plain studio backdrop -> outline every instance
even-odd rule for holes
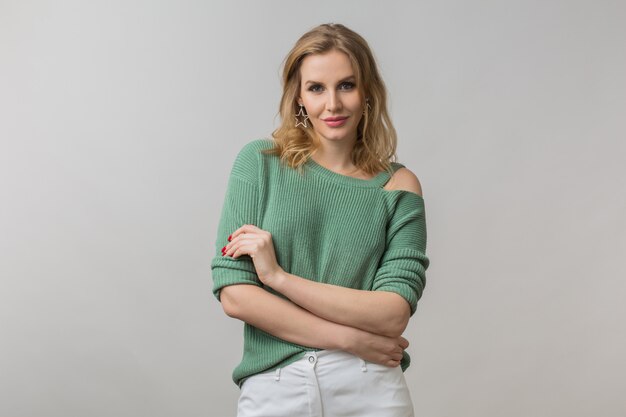
[[[418,416],[439,417],[623,417],[626,413],[623,391],[626,384],[626,267],[626,167],[626,4],[621,1],[418,1],[414,2],[332,1],[303,2],[273,1],[0,1],[0,417],[106,417],[234,416],[238,391],[230,376],[242,354],[242,322],[226,317],[211,291],[210,262],[215,253],[216,231],[230,168],[239,149],[253,139],[268,137],[277,125],[281,61],[300,35],[319,23],[340,22],[362,34],[373,48],[389,91],[391,113],[399,134],[398,158],[421,179],[426,204],[429,258],[426,289],[406,332],[413,361],[406,374]]]

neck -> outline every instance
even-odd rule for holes
[[[319,147],[312,153],[311,158],[317,163],[327,168],[337,172],[355,171],[356,168],[352,161],[351,154],[357,140],[346,141],[348,140],[330,141],[322,138],[318,138],[319,142]]]

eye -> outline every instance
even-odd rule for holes
[[[352,90],[355,86],[356,85],[352,82],[342,82],[339,87],[340,87],[341,90]]]
[[[309,91],[316,92],[321,92],[323,88],[322,87],[321,85],[317,84],[312,84],[308,89]]]

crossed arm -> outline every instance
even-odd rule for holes
[[[364,358],[369,355],[378,355],[378,359],[372,359],[380,363],[388,360],[399,361],[397,349],[399,345],[409,344],[401,336],[407,325],[410,315],[410,305],[401,295],[392,292],[359,290],[312,281],[280,270],[271,276],[265,276],[263,282],[290,300],[285,300],[256,285],[230,285],[220,289],[220,300],[227,315],[237,318],[278,337],[298,344],[330,349],[340,349],[352,352]],[[421,189],[415,176],[408,171],[409,182],[413,179],[413,185],[405,183],[398,187],[421,195]],[[388,354],[390,359],[381,359],[381,355]]]
[[[408,322],[410,314],[410,304],[401,296],[392,292],[357,290],[308,280],[286,272],[276,264],[271,235],[253,225],[245,225],[233,232],[233,239],[223,250],[223,256],[234,251],[233,258],[247,252],[254,259],[256,272],[261,282],[289,299],[285,299],[252,282],[244,284],[240,283],[223,286],[219,291],[219,298],[227,315],[241,320],[279,338],[297,344],[325,349],[338,349],[353,353],[363,359],[389,366],[398,366],[403,356],[403,351],[408,345],[408,341],[401,336]]]
[[[407,340],[400,336],[396,337],[390,337],[365,331],[360,329],[324,319],[289,301],[277,296],[262,288],[255,285],[243,284],[224,286],[220,291],[220,299],[224,310],[228,316],[239,319],[270,334],[290,342],[306,346],[313,346],[324,349],[338,349],[350,352],[366,360],[390,366],[398,366],[403,356],[402,352],[410,345]]]
[[[410,307],[407,301],[400,295],[392,292],[360,290],[329,284],[312,281],[303,278],[283,271],[269,283],[272,288],[287,297],[296,304],[316,315],[327,320],[389,337],[398,337],[404,332],[410,317]]]

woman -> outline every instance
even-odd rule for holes
[[[322,24],[299,38],[284,62],[282,99],[280,105],[281,125],[273,133],[273,139],[257,139],[245,145],[238,153],[230,175],[215,246],[222,249],[212,260],[213,291],[227,315],[244,321],[244,354],[232,375],[241,390],[238,406],[238,417],[263,416],[413,416],[413,407],[403,372],[409,366],[408,341],[401,336],[423,290],[427,265],[424,203],[418,178],[402,164],[390,160],[395,154],[396,134],[386,109],[386,91],[368,44],[362,37],[340,24]]]

